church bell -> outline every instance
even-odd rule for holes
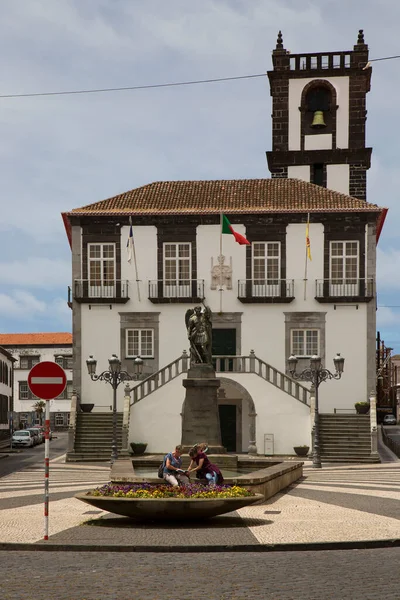
[[[323,128],[327,126],[324,120],[324,112],[319,110],[314,112],[313,120],[311,124],[311,127],[319,128]]]

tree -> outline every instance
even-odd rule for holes
[[[39,419],[40,425],[44,424],[42,422],[42,415],[44,411],[46,404],[43,400],[38,400],[33,406],[33,408],[37,415]]]

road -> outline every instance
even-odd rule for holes
[[[231,553],[151,554],[92,552],[0,552],[2,571],[2,600],[21,600],[31,598],[38,600],[192,600],[202,598],[210,600],[397,600],[400,596],[400,571],[396,566],[400,561],[400,548],[386,549],[328,551],[318,552],[253,553]]]
[[[15,450],[6,457],[5,458],[6,451],[2,451],[0,455],[0,478],[25,468],[44,463],[44,442],[32,448],[27,448]],[[67,432],[53,432],[53,438],[50,442],[50,460],[59,456],[65,454],[67,446]]]

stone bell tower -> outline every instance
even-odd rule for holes
[[[366,173],[369,168],[372,149],[365,147],[366,95],[370,88],[371,68],[368,64],[368,47],[364,41],[363,30],[359,30],[357,43],[351,51],[303,54],[292,54],[284,48],[282,35],[279,31],[276,47],[272,54],[273,70],[268,72],[272,102],[272,150],[267,152],[268,167],[273,178],[297,178],[366,200]]]

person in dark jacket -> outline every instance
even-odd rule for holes
[[[210,462],[206,454],[198,446],[194,446],[189,452],[191,460],[187,473],[196,472],[196,477],[207,479],[209,485],[213,485],[222,484],[224,480],[220,469],[215,465]]]

